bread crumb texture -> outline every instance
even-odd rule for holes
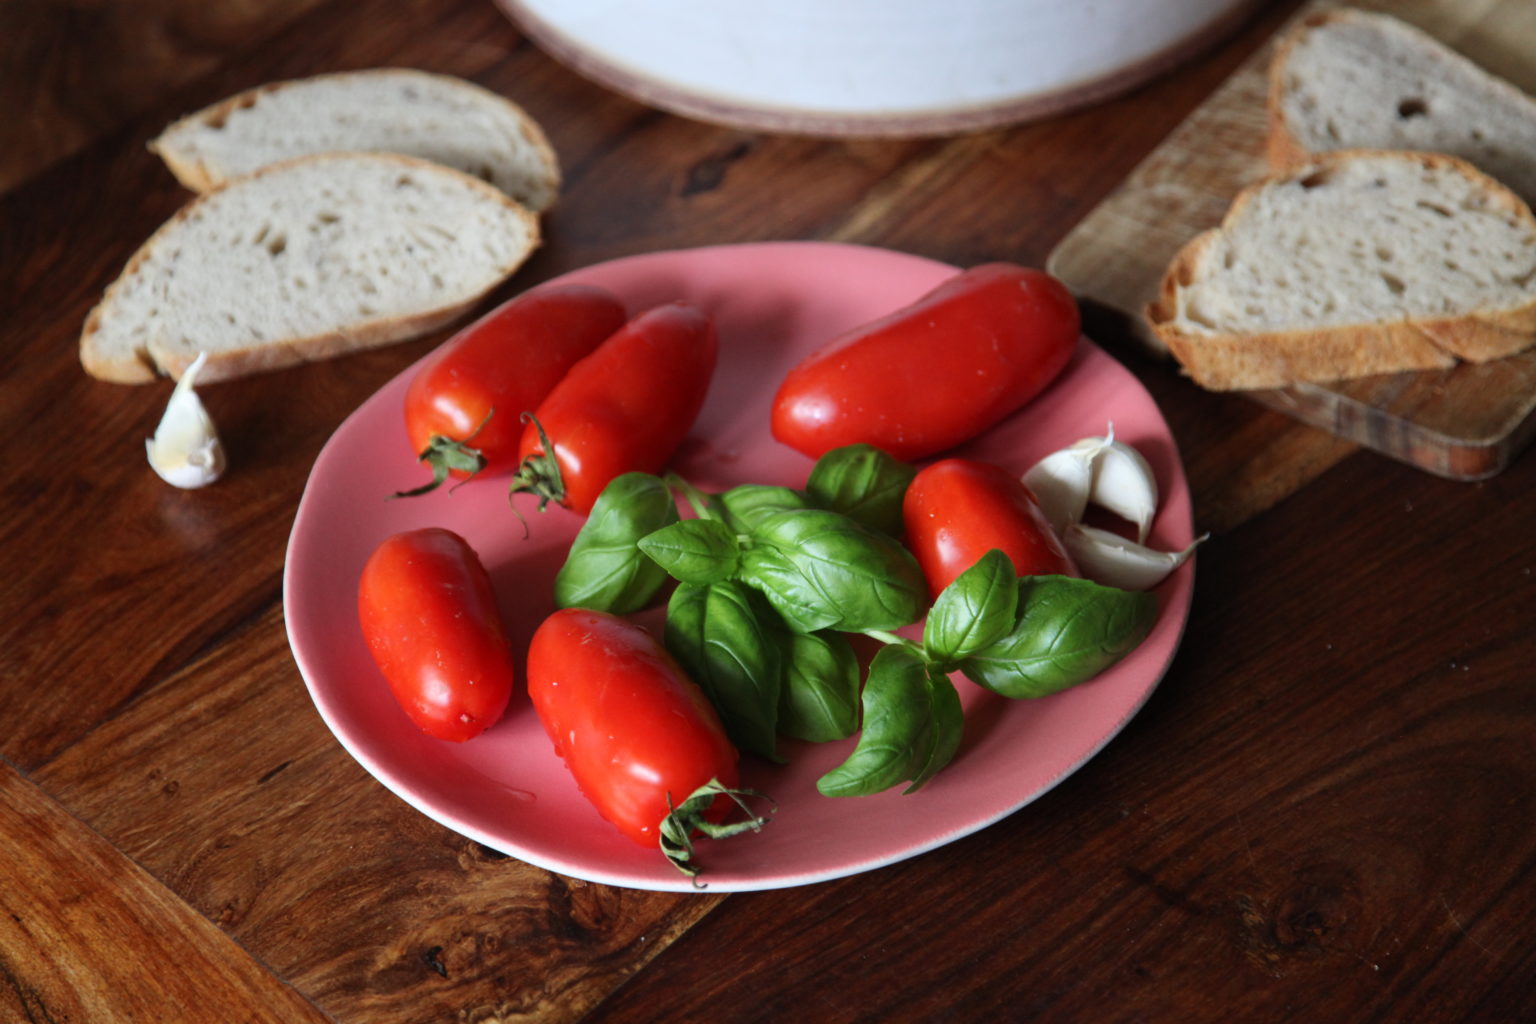
[[[1465,159],[1514,190],[1528,202],[1536,201],[1536,100],[1512,84],[1493,75],[1428,34],[1391,16],[1342,8],[1310,18],[1281,46],[1273,87],[1280,120],[1278,130],[1289,133],[1291,147],[1314,153],[1345,149],[1399,149],[1446,153]]]
[[[538,240],[533,215],[492,188],[465,175],[421,161],[392,156],[339,154],[306,158],[272,167],[199,197],[168,222],[137,253],[91,317],[82,340],[82,361],[93,374],[126,382],[149,379],[159,372],[176,376],[203,350],[211,354],[203,380],[215,380],[392,341],[436,326],[477,299],[521,264]]]
[[[1265,331],[1295,327],[1350,324],[1390,318],[1434,317],[1526,302],[1536,275],[1536,229],[1507,204],[1494,202],[1477,180],[1436,167],[1387,157],[1345,162],[1322,167],[1257,191],[1196,262],[1183,289],[1183,318],[1188,329],[1213,333]]]
[[[553,204],[559,188],[559,164],[541,129],[520,107],[498,94],[458,78],[401,68],[384,68],[316,76],[272,84],[244,92],[176,122],[151,144],[184,183],[199,191],[276,163],[311,154],[346,151],[399,153],[447,165],[491,183],[536,213]]]

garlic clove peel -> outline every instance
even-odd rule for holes
[[[1148,462],[1133,446],[1115,439],[1111,422],[1106,436],[1084,438],[1043,458],[1024,474],[1023,481],[1036,498],[1051,525],[1060,533],[1082,520],[1089,504],[1103,508],[1136,525],[1138,542],[1144,543],[1150,531],[1159,500],[1156,478]]]
[[[196,360],[183,372],[170,397],[165,411],[153,437],[146,440],[146,452],[150,465],[162,479],[176,487],[191,489],[211,484],[221,476],[225,467],[225,455],[214,424],[194,389],[196,375],[206,361],[206,353],[200,353]]]
[[[1079,569],[1086,577],[1096,582],[1126,590],[1146,590],[1158,584],[1189,558],[1196,548],[1208,535],[1202,535],[1181,551],[1163,552],[1132,541],[1112,532],[1078,523],[1070,526],[1063,536],[1063,540]]]
[[[1034,496],[1049,524],[1059,534],[1081,519],[1085,512],[1093,478],[1093,452],[1074,446],[1047,455],[1023,475],[1023,483]]]
[[[1105,438],[1092,438],[1094,455],[1093,474],[1088,501],[1125,519],[1137,527],[1137,543],[1144,543],[1150,531],[1159,500],[1156,478],[1149,464],[1135,447],[1115,439],[1111,422]]]

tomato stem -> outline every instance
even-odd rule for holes
[[[659,844],[668,861],[684,874],[695,879],[695,887],[706,887],[696,879],[702,869],[693,861],[694,852],[693,837],[696,832],[709,839],[723,839],[748,831],[759,832],[769,819],[753,813],[746,802],[747,798],[769,799],[756,790],[728,788],[713,778],[692,793],[680,804],[674,806],[668,792],[669,813],[660,823]],[[744,821],[721,823],[709,820],[706,816],[720,795],[728,796],[748,817]]]
[[[481,432],[494,413],[494,407],[466,438],[456,439],[443,435],[433,435],[418,457],[418,461],[433,469],[433,479],[425,485],[391,494],[389,498],[413,497],[427,493],[437,488],[455,471],[466,473],[464,483],[484,469],[487,461],[481,450],[469,444]]]
[[[532,422],[539,436],[541,450],[526,457],[514,475],[509,490],[509,498],[518,493],[532,493],[539,497],[539,510],[543,511],[549,502],[563,503],[567,496],[562,471],[552,445],[542,425],[534,414],[525,411],[520,418],[523,423]]]

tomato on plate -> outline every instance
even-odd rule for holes
[[[1043,271],[1002,263],[985,264],[955,275],[912,305],[846,333],[798,364],[787,374],[774,399],[770,426],[775,439],[813,458],[844,445],[868,442],[901,459],[916,460],[944,451],[985,431],[1043,391],[1067,365],[1080,334],[1079,309],[1065,286]]]
[[[409,384],[404,403],[406,433],[413,452],[434,472],[434,481],[406,493],[425,493],[452,476],[464,478],[480,470],[495,472],[517,466],[524,425],[521,417],[539,404],[577,361],[590,353],[624,324],[628,315],[622,302],[607,290],[585,285],[554,285],[534,289],[510,301],[458,332],[431,355]]]
[[[379,545],[365,564],[358,586],[358,617],[367,646],[399,705],[420,729],[437,738],[459,742],[475,737],[500,719],[510,699],[515,679],[513,660],[489,577],[475,552],[462,537],[446,529],[431,527],[394,534]]]
[[[715,327],[708,316],[693,306],[677,302],[659,306],[634,318],[573,367],[542,402],[524,429],[521,446],[522,464],[513,480],[512,493],[529,492],[583,514],[590,512],[599,494],[612,479],[628,471],[659,473],[685,437],[702,408],[717,360],[718,342]],[[546,451],[546,437],[554,455]]]
[[[1021,480],[994,464],[952,457],[935,462],[920,471],[909,486],[902,501],[906,543],[919,562],[934,597],[991,549],[1001,549],[1011,560],[1017,575],[1079,575],[1068,552],[1045,518],[1035,498]]]
[[[527,668],[528,694],[545,729],[583,793],[603,817],[636,843],[654,847],[661,838],[662,822],[676,806],[713,781],[728,789],[736,787],[738,754],[726,736],[718,716],[701,691],[655,637],[639,625],[608,613],[581,609],[562,609],[547,617],[531,640]],[[717,821],[733,804],[723,793],[712,801],[705,816]]]

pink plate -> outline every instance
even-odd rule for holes
[[[555,506],[540,514],[524,495],[516,499],[530,534],[508,508],[504,480],[488,479],[410,500],[386,501],[384,496],[425,478],[404,438],[401,401],[414,369],[407,369],[344,421],[318,458],[298,510],[287,553],[284,587],[286,625],[295,659],[321,716],[347,750],[389,789],[437,822],[490,847],[564,875],[641,889],[689,891],[694,886],[655,851],[637,846],[599,818],[556,757],[525,695],[515,696],[503,721],[465,745],[434,740],[417,731],[395,704],[367,651],[356,619],[355,590],[362,565],[375,546],[394,532],[435,524],[458,532],[474,546],[491,572],[521,665],[532,632],[552,609],[551,582],[582,520]],[[806,884],[878,868],[956,840],[1023,807],[1081,766],[1119,732],[1150,695],[1176,652],[1194,588],[1190,563],[1159,587],[1160,617],[1151,635],[1130,657],[1089,683],[1039,701],[1009,701],[956,677],[966,709],[966,740],[952,764],[916,794],[833,799],[818,795],[815,780],[846,757],[854,742],[788,746],[788,764],[775,766],[744,757],[743,784],[764,791],[778,803],[774,820],[761,832],[698,846],[703,881],[714,891],[756,890]],[[699,305],[715,318],[721,337],[720,363],[708,402],[673,467],[709,491],[747,482],[801,485],[812,462],[772,440],[766,424],[775,385],[792,365],[834,335],[913,301],[955,271],[942,263],[888,251],[825,243],[767,243],[666,252],[623,259],[573,272],[563,279],[605,286],[624,298],[632,313],[678,298]],[[1116,436],[1139,447],[1156,472],[1164,498],[1151,538],[1156,547],[1180,549],[1193,539],[1190,497],[1174,440],[1152,398],[1119,363],[1085,338],[1063,376],[1023,411],[957,452],[1023,471],[1042,455],[1113,424]]]

